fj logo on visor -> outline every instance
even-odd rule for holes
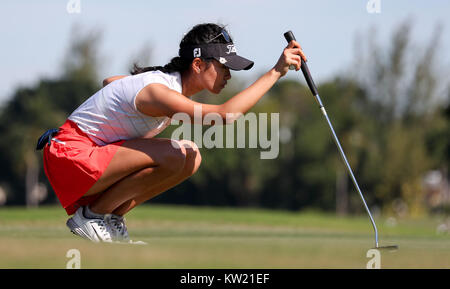
[[[234,45],[227,45],[228,51],[226,53],[228,54],[233,53],[237,53],[236,49]]]
[[[201,57],[201,48],[195,48],[193,51],[193,56],[196,57]]]

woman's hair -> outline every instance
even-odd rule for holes
[[[217,37],[225,28],[221,25],[210,23],[203,24],[199,24],[193,27],[183,38],[180,43],[180,48],[187,46],[210,43],[228,43],[223,37]],[[149,71],[153,71],[157,70],[161,71],[165,73],[169,73],[177,71],[181,73],[189,69],[189,67],[192,61],[191,59],[186,59],[178,56],[171,59],[169,63],[163,66],[140,67],[135,63],[131,73],[133,75]],[[202,59],[209,62],[208,59]]]

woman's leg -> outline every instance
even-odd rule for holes
[[[90,205],[91,210],[96,213],[102,214],[113,213],[120,207],[129,207],[124,211],[127,211],[136,205],[143,195],[151,196],[153,191],[153,196],[181,182],[180,177],[186,169],[186,160],[188,157],[185,146],[180,144],[180,142],[167,139],[134,139],[126,142],[119,148],[102,176],[84,196],[96,194],[101,192],[101,196]]]
[[[201,155],[199,150],[195,143],[190,141],[182,140],[179,142],[185,147],[186,151],[186,158],[184,167],[180,173],[169,178],[162,182],[158,185],[149,191],[129,200],[116,209],[113,213],[120,216],[124,215],[132,209],[138,205],[162,193],[179,184],[194,174],[198,169],[201,163]]]

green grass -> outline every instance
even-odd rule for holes
[[[334,215],[314,212],[302,212],[296,213],[272,210],[208,208],[151,205],[138,207],[127,216],[127,223],[132,239],[145,241],[149,245],[139,246],[116,244],[96,244],[80,239],[69,232],[65,225],[67,217],[63,209],[56,207],[43,207],[38,209],[0,208],[0,268],[65,268],[69,258],[65,257],[68,250],[74,248],[81,252],[81,268],[365,268],[368,260],[366,253],[374,244],[374,236],[368,217],[339,218]],[[450,234],[436,234],[441,217],[410,220],[399,220],[395,226],[388,226],[386,220],[381,218],[375,219],[379,228],[381,245],[399,244],[400,250],[392,252],[381,251],[381,268],[450,268]]]

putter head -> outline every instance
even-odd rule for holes
[[[378,246],[371,249],[384,250],[391,251],[395,251],[399,249],[399,246],[397,245],[392,245],[388,246]]]

